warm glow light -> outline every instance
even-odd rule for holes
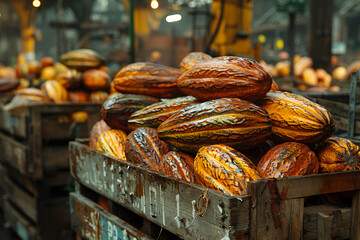
[[[157,0],[151,0],[151,1],[150,5],[152,9],[157,9],[159,6],[159,4]]]
[[[32,5],[37,8],[38,6],[39,8],[41,4],[40,0],[33,0]]]
[[[182,18],[183,17],[179,14],[174,14],[172,15],[168,15],[166,18],[166,22],[177,22],[181,20]]]

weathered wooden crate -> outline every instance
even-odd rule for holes
[[[352,202],[349,207],[351,214],[350,224],[348,227],[351,239],[360,239],[360,171],[343,172],[334,174],[327,174],[285,178],[281,179],[264,179],[249,183],[248,188],[249,195],[241,196],[230,196],[193,184],[181,181],[114,159],[89,148],[85,142],[70,142],[70,161],[71,173],[80,186],[80,194],[83,188],[89,189],[140,216],[183,239],[303,239],[304,233],[304,223],[305,201],[309,196],[352,191]]]
[[[69,169],[68,160],[68,142],[78,137],[88,137],[92,127],[100,118],[100,112],[101,104],[73,104],[50,104],[31,106],[27,107],[19,114],[13,114],[0,107],[0,146],[4,153],[0,155],[0,160],[16,169],[21,173],[32,178],[34,180],[41,180],[47,171],[52,171],[58,169]],[[62,121],[70,118],[71,114],[78,111],[83,111],[87,112],[89,117],[87,121],[83,123],[77,123],[70,121]]]

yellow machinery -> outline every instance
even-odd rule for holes
[[[211,22],[210,30],[211,34],[210,43],[210,49],[218,55],[235,55],[255,58],[256,60],[260,60],[261,54],[261,48],[260,44],[255,44],[255,47],[251,46],[251,32],[253,4],[251,0],[214,0],[211,6],[214,19]]]

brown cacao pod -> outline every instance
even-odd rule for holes
[[[139,94],[157,97],[162,98],[172,98],[177,97],[183,95],[179,90],[177,86],[177,78],[184,72],[181,70],[162,65],[146,62],[140,62],[131,64],[121,69],[116,75],[114,79],[114,86],[116,90],[122,93],[126,93]]]
[[[89,142],[89,147],[93,149],[97,149],[97,145],[98,139],[102,133],[106,131],[111,129],[106,123],[104,120],[99,120],[101,121],[96,122],[92,128],[91,133],[90,131]]]
[[[33,101],[37,101],[49,103],[53,102],[53,100],[44,93],[45,92],[41,90],[36,88],[24,88],[17,92],[17,95],[21,97],[21,98],[25,98]]]
[[[97,144],[97,150],[98,150],[118,159],[122,161],[126,161],[125,150],[126,133],[124,131],[115,129],[111,129],[102,133],[99,138]]]
[[[278,178],[294,176],[308,175],[313,174],[318,172],[319,168],[319,162],[317,157],[315,153],[311,151],[309,147],[304,144],[295,142],[287,142],[276,146],[272,148],[263,156],[258,165],[258,170],[262,177],[267,178]]]
[[[68,91],[68,98],[71,102],[78,103],[89,102],[89,93],[81,90],[76,90],[78,91]]]
[[[267,112],[263,109],[247,101],[234,98],[223,98],[189,106],[180,110],[176,113],[172,115],[158,127],[159,134],[160,138],[182,151],[195,153],[203,146],[220,143],[233,146],[243,150],[253,147],[267,139],[271,133],[271,122]]]
[[[82,78],[83,82],[85,88],[91,91],[107,90],[109,89],[111,80],[109,75],[103,71],[96,69],[91,69],[86,71],[82,74]]]
[[[45,92],[44,93],[56,103],[61,103],[66,102],[68,101],[68,97],[67,90],[60,84],[55,80],[46,80],[41,86],[41,90]]]
[[[90,49],[78,49],[76,50],[70,51],[60,56],[60,62],[70,68],[76,69],[80,71],[85,71],[89,69],[97,68],[101,67],[100,66],[105,64],[105,59],[100,55],[96,52]]]
[[[263,107],[268,112],[272,122],[272,131],[277,137],[283,141],[293,141],[305,143],[314,143],[322,141],[330,137],[334,130],[335,123],[329,111],[328,111],[323,107],[299,95],[286,92],[269,92],[264,99],[259,102],[259,106]]]
[[[56,80],[57,81],[68,90],[75,90],[80,88],[82,84],[81,74],[77,71],[73,69],[65,69],[67,70],[63,70],[57,73]]]
[[[242,152],[244,154],[257,166],[263,156],[272,148],[276,145],[270,140],[266,140],[255,147]]]
[[[194,182],[194,173],[193,168],[186,163],[190,160],[194,161],[194,159],[189,155],[182,154],[178,152],[174,151],[170,151],[163,157],[161,166],[160,168],[160,172],[176,178],[176,179],[180,179],[184,180],[188,182]],[[187,157],[189,159],[184,159]]]
[[[129,132],[127,124],[129,118],[131,114],[149,105],[159,101],[159,99],[153,97],[140,95],[123,94],[119,96],[112,98],[107,99],[103,104],[101,110],[101,116],[104,121],[113,129],[120,129]]]
[[[223,56],[206,61],[195,66],[181,75],[178,80],[178,86],[180,90],[186,94],[191,95],[201,100],[208,100],[228,97],[231,98],[239,98],[244,100],[255,101],[264,97],[271,87],[272,79],[268,72],[258,63],[255,61],[239,57]]]
[[[149,127],[156,128],[163,122],[168,119],[171,115],[184,108],[190,105],[194,104],[199,103],[194,97],[190,96],[182,97],[173,99],[152,104],[140,110],[133,113],[130,117],[128,121],[128,127],[131,129],[135,129],[139,127]]]
[[[228,146],[221,144],[215,145],[202,147],[197,154],[194,161],[195,178],[201,185],[229,195],[239,195],[246,194],[246,189],[248,181],[254,181],[262,178],[255,166],[245,155]]]
[[[15,78],[0,78],[0,92],[5,92],[10,91],[17,88],[20,84],[20,80]]]
[[[205,53],[201,52],[191,52],[183,58],[180,63],[180,69],[184,71],[190,70],[192,68],[197,64],[207,60],[209,60],[213,58],[209,55]]]
[[[96,92],[91,92],[89,96],[89,100],[90,102],[99,103],[103,103],[109,96],[109,94],[107,92],[103,91],[94,91]]]
[[[344,171],[351,170],[356,170],[360,169],[360,148],[355,144],[351,141],[347,139],[338,137],[333,137],[321,143],[316,147],[316,152],[319,160],[320,166],[320,172],[324,173],[328,173]]]
[[[125,151],[127,160],[133,163],[141,165],[159,172],[161,167],[162,159],[169,150],[168,144],[159,139],[157,130],[152,128],[142,127],[131,132],[128,136],[125,143]]]

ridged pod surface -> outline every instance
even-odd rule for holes
[[[184,72],[181,70],[162,65],[146,62],[137,62],[129,65],[121,69],[116,75],[114,79],[114,88],[118,91],[122,93],[126,93],[139,94],[157,97],[162,98],[172,98],[177,97],[183,95],[179,90],[177,86],[177,78]]]
[[[127,94],[123,94],[116,97],[107,99],[103,104],[101,110],[101,117],[111,128],[115,129],[119,129],[123,130],[127,132],[129,131],[127,125],[128,120],[131,114],[149,105],[159,101],[159,99],[152,97],[148,96]]]
[[[271,122],[266,110],[263,109],[247,101],[234,98],[223,98],[189,106],[180,110],[171,116],[158,127],[159,134],[160,138],[182,151],[195,153],[203,146],[220,143],[232,146],[243,150],[253,147],[267,139],[271,133]]]
[[[122,161],[126,161],[125,150],[126,133],[124,131],[115,129],[111,129],[102,133],[99,138],[97,144],[97,150],[105,153]]]
[[[186,96],[168,100],[169,101],[164,101],[152,104],[140,110],[133,113],[130,117],[128,121],[128,127],[131,129],[135,129],[139,127],[149,127],[156,128],[163,122],[168,119],[171,115],[184,108],[190,105],[200,103],[194,97],[190,96]]]
[[[196,65],[191,69],[187,71],[178,78],[178,85],[179,89],[186,94],[191,95],[201,100],[209,100],[227,97],[234,98],[238,98],[251,101],[255,101],[264,97],[271,87],[272,79],[268,72],[258,63],[255,61],[239,57],[224,56],[212,59]]]
[[[95,69],[91,69],[86,71],[82,74],[82,78],[83,82],[85,88],[91,91],[94,91],[105,90],[109,89],[111,80],[109,75],[103,71],[101,70]]]
[[[169,152],[169,148],[168,144],[159,139],[157,130],[152,128],[142,127],[131,132],[127,137],[125,145],[125,151],[128,162],[129,161],[136,164],[142,165],[149,168],[159,172],[162,164],[162,159],[165,154]]]
[[[190,70],[192,68],[197,64],[207,60],[209,60],[213,58],[209,55],[205,53],[201,52],[191,52],[183,58],[180,63],[180,69],[184,71]]]
[[[272,122],[272,132],[283,141],[293,141],[305,143],[314,143],[322,141],[330,137],[334,131],[335,123],[329,111],[328,111],[323,107],[299,95],[286,92],[269,92],[264,99],[261,100],[258,104],[268,112]]]
[[[97,145],[98,139],[102,133],[106,131],[111,129],[106,123],[104,120],[99,120],[101,121],[96,122],[92,128],[91,133],[90,131],[89,142],[89,147],[93,149],[97,149]]]
[[[96,68],[100,67],[100,66],[105,64],[105,59],[100,55],[96,52],[90,49],[75,49],[77,50],[70,51],[60,56],[60,62],[70,68],[72,68],[76,69],[80,71],[84,71],[89,69]]]
[[[296,142],[287,142],[276,146],[269,150],[262,158],[259,163],[257,167],[260,174],[265,178],[278,178],[294,176],[308,175],[313,174],[318,172],[319,168],[319,162],[317,157],[315,153],[311,151],[309,147],[304,144]]]
[[[192,160],[193,163],[194,159],[191,156],[174,151],[170,151],[163,157],[161,166],[160,171],[161,172],[170,176],[187,181],[188,182],[194,182],[194,171],[193,166],[189,166],[188,162]]]
[[[41,90],[50,98],[56,103],[68,102],[68,97],[67,90],[60,84],[55,80],[46,80],[41,86]]]
[[[344,171],[351,170],[356,170],[360,169],[360,148],[355,144],[351,141],[347,139],[338,137],[333,137],[321,143],[316,147],[316,151],[320,164],[320,172],[327,173]]]
[[[221,144],[215,145],[202,147],[197,154],[194,161],[195,178],[201,185],[229,195],[239,195],[246,194],[246,189],[248,181],[254,181],[262,178],[257,170],[255,165],[243,154],[228,146]]]

